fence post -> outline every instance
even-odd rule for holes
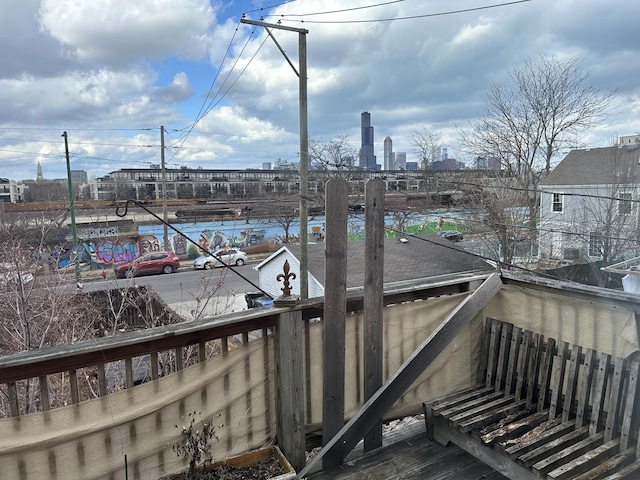
[[[303,331],[302,312],[298,310],[284,311],[278,316],[275,332],[275,358],[276,416],[277,442],[283,452],[296,471],[301,471],[306,462],[305,453],[304,406],[303,357]]]
[[[348,192],[347,182],[343,179],[335,178],[328,181],[326,187],[326,206],[325,275],[323,329],[323,408],[322,412],[323,444],[329,442],[340,430],[344,425],[345,371],[345,326],[346,316],[347,238]],[[323,468],[332,469],[341,465],[343,456],[338,452],[323,458]]]
[[[365,401],[371,398],[383,383],[383,318],[384,296],[383,290],[384,276],[384,213],[385,185],[382,179],[373,179],[368,181],[365,187],[365,273],[364,296],[364,385]],[[379,421],[364,438],[364,448],[365,452],[375,449],[382,446],[382,417]]]

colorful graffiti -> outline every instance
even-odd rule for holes
[[[173,252],[177,255],[185,255],[187,252],[187,247],[185,237],[176,233],[172,238],[173,248]]]
[[[107,264],[133,260],[140,256],[140,251],[137,243],[129,241],[122,242],[118,241],[106,241],[94,244],[95,260],[100,263],[105,263]]]
[[[211,229],[204,229],[200,234],[198,242],[200,254],[205,254],[207,251],[212,252],[218,249],[223,247],[228,246],[228,241],[226,235],[222,232],[217,232],[213,233]]]
[[[146,235],[142,235],[139,237],[140,255],[156,251],[160,251],[160,242],[156,236],[152,234],[148,234]]]
[[[84,240],[79,247],[79,251],[81,262],[85,263],[112,264],[125,261],[130,261],[134,260],[143,254],[152,251],[158,251],[160,243],[158,239],[153,235],[144,235],[138,238],[122,239],[123,240],[114,239],[110,240],[98,239]]]

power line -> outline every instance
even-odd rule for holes
[[[534,192],[538,193],[553,194],[558,194],[569,197],[580,197],[602,199],[628,202],[633,203],[640,203],[640,199],[626,199],[614,196],[592,194],[567,192],[567,193],[533,188],[529,189],[518,187],[499,185],[480,184],[471,182],[455,181],[439,180],[439,183],[442,183],[456,185],[463,185],[483,188],[492,189],[502,189],[530,193]]]
[[[280,3],[265,7],[262,7],[244,12],[243,15],[247,14],[248,13],[261,12],[265,10],[274,8],[287,4],[295,2],[297,0],[288,0],[286,1],[280,2]]]
[[[304,23],[325,24],[344,24],[367,23],[392,22],[393,21],[408,20],[450,15],[490,9],[524,3],[532,1],[533,0],[515,0],[515,1],[470,8],[433,13],[415,15],[400,17],[395,17],[375,19],[359,20],[297,20],[286,18],[288,16],[303,16],[312,14],[302,14],[298,15],[290,14],[282,14],[281,21]],[[321,15],[327,13],[336,13],[345,12],[353,10],[357,10],[370,7],[358,7],[360,8],[347,9],[330,12],[321,12],[312,15]],[[386,3],[378,5],[373,6],[387,5]],[[396,2],[387,2],[391,4]]]
[[[293,16],[300,17],[322,15],[338,13],[344,13],[348,12],[368,9],[382,6],[386,6],[391,4],[400,3],[404,2],[406,0],[393,0],[391,1],[369,5],[336,10],[317,12],[313,13],[299,14],[288,14],[268,15],[264,15],[265,18],[270,17],[278,17],[283,18],[287,16]]]
[[[210,100],[207,106],[207,101],[214,86],[219,74],[222,69],[222,62],[218,69],[207,95],[194,121],[189,127],[182,140],[173,145],[180,144],[179,148],[183,146],[189,136],[195,127],[214,107],[218,105],[243,74],[246,69],[253,60],[257,54],[257,50],[248,63],[228,89],[215,101],[224,86],[234,70],[254,34],[256,29],[253,28],[241,51],[215,95]],[[234,34],[227,48],[223,61],[226,59],[238,29],[237,25]],[[266,37],[258,49],[258,52],[266,40]],[[173,159],[178,153],[177,150],[172,156]]]

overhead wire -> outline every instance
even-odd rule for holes
[[[236,67],[255,32],[256,28],[253,28],[244,45],[232,66],[227,73],[227,75],[214,96],[209,101],[207,106],[207,101],[214,86],[219,74],[222,69],[222,63],[218,70],[203,104],[196,118],[189,127],[186,135],[172,146],[179,148],[173,153],[172,158],[176,156],[197,124],[214,108],[219,104],[244,73],[266,41],[266,37],[246,65],[227,89],[227,90],[218,97]],[[236,29],[225,54],[223,61],[226,59],[234,38],[238,30],[238,26]]]
[[[534,0],[516,0],[508,2],[455,10],[450,10],[442,12],[406,16],[402,17],[395,17],[361,20],[296,20],[285,17],[295,16],[297,17],[311,15],[322,15],[326,13],[339,13],[362,9],[370,7],[358,7],[350,9],[337,10],[332,12],[321,12],[313,14],[283,14],[280,18],[281,21],[318,24],[351,24],[372,23],[391,22],[395,21],[419,19],[433,17],[450,15],[490,9],[530,2]],[[383,3],[375,6],[387,5]],[[387,2],[391,4],[396,2]]]

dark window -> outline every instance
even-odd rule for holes
[[[632,210],[632,203],[631,201],[632,197],[631,193],[620,193],[619,196],[618,207],[618,211],[620,215],[627,215],[631,214]]]
[[[554,193],[553,196],[552,207],[552,211],[555,212],[562,212],[563,210],[563,198],[562,194],[556,193]]]
[[[591,232],[589,239],[589,256],[595,256],[597,257],[602,256],[603,252],[604,241],[602,234],[599,232]]]

